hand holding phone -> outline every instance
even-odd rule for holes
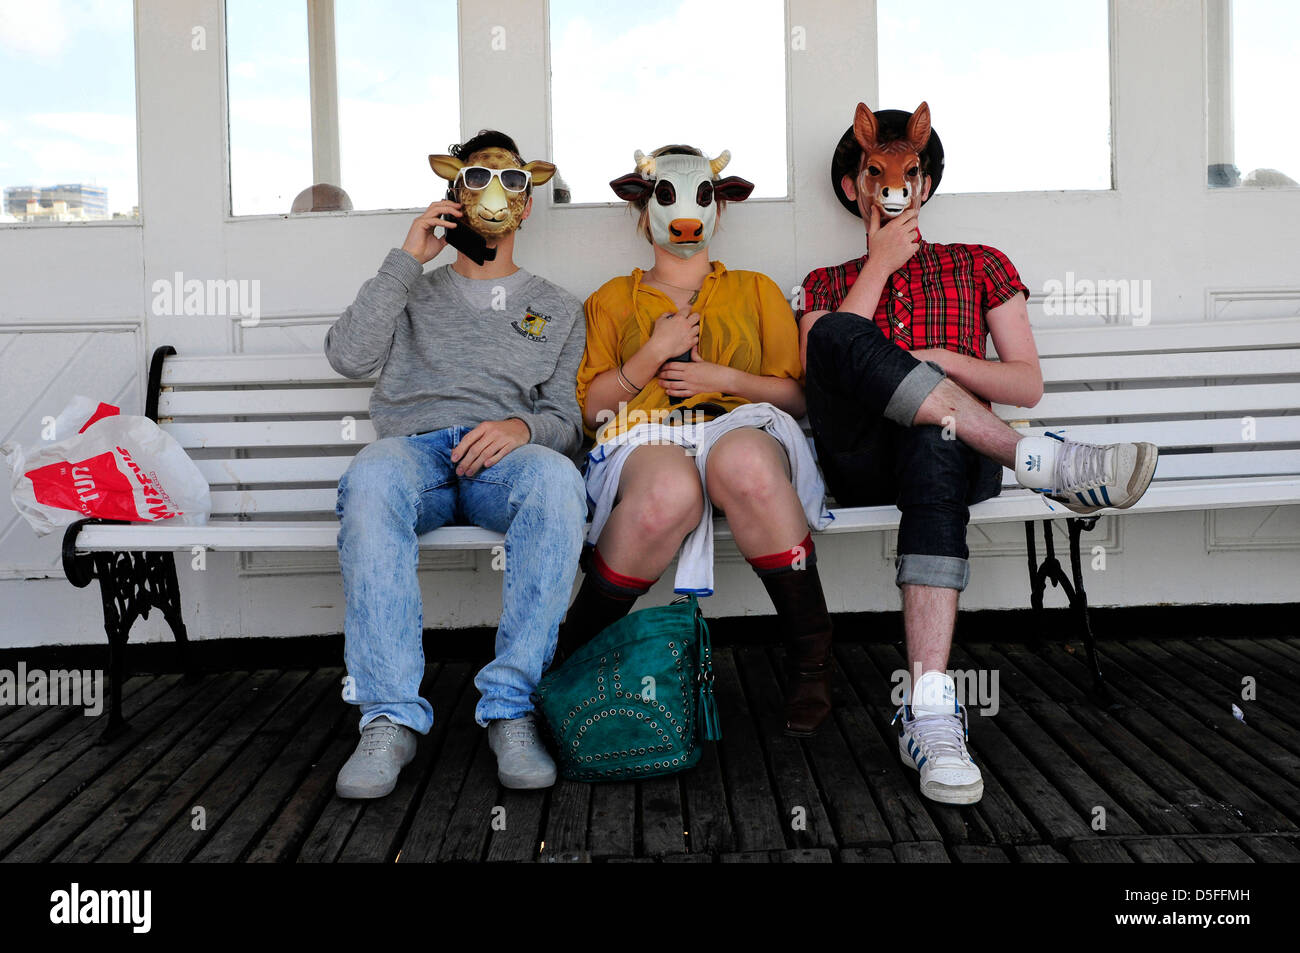
[[[448,242],[448,237],[459,229],[455,218],[461,216],[463,212],[459,204],[451,200],[443,200],[432,203],[410,226],[406,239],[402,248],[423,265],[437,256]],[[434,235],[436,227],[444,227],[444,234],[441,238]]]
[[[488,247],[485,239],[472,229],[467,226],[463,228],[455,228],[447,229],[444,235],[444,242],[464,254],[477,264],[481,265],[488,261],[495,261],[496,249]],[[449,201],[454,201],[454,192],[451,188],[447,190],[447,197]]]

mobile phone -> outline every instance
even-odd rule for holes
[[[496,249],[488,247],[485,239],[463,222],[455,228],[444,228],[444,234],[447,244],[464,254],[477,264],[481,265],[488,261],[495,261]],[[445,197],[449,200],[457,201],[453,188],[448,190]]]
[[[691,362],[692,358],[691,351],[688,351],[669,360],[674,362]],[[675,405],[680,403],[686,398],[669,396],[670,405]]]

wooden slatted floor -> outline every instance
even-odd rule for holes
[[[942,807],[918,796],[915,774],[900,764],[890,722],[889,674],[904,665],[898,646],[878,643],[839,644],[835,722],[814,739],[799,742],[781,734],[776,651],[751,645],[719,650],[716,676],[725,737],[696,770],[673,778],[601,785],[562,782],[547,793],[502,790],[483,731],[472,724],[474,664],[455,660],[430,664],[424,686],[439,719],[391,797],[369,803],[335,798],[333,777],[356,743],[355,712],[339,698],[341,669],[265,670],[206,675],[193,684],[176,675],[136,676],[125,687],[130,732],[106,745],[96,744],[103,722],[66,708],[0,708],[0,859],[7,861],[356,861],[911,862],[1300,861],[1300,638],[1121,641],[1103,643],[1103,664],[1120,704],[1108,711],[1088,699],[1089,676],[1079,645],[959,643],[951,667],[998,671],[998,714],[972,718],[970,748],[985,772],[985,797],[973,808]],[[1244,677],[1255,680],[1257,700],[1241,700]],[[1093,830],[1097,807],[1105,809],[1105,831]]]

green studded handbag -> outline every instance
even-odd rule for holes
[[[535,694],[537,706],[556,746],[560,770],[565,779],[588,781],[623,780],[672,774],[695,766],[702,754],[701,740],[719,740],[720,726],[712,689],[713,678],[709,632],[695,595],[668,605],[638,610],[609,626],[541,680]]]

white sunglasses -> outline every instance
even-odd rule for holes
[[[462,180],[467,188],[477,191],[487,188],[494,177],[499,179],[503,188],[507,191],[514,193],[524,192],[531,182],[531,171],[516,168],[492,169],[481,166],[470,166],[460,169],[457,179]]]

